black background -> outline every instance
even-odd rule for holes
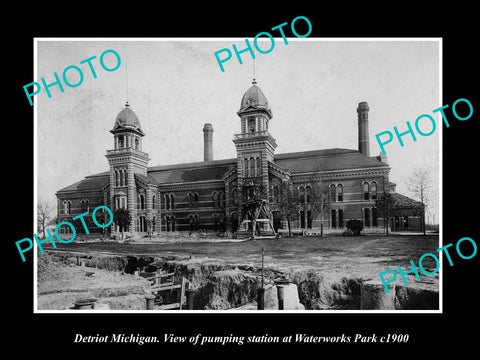
[[[478,19],[474,19],[475,7],[457,2],[423,8],[405,3],[387,3],[383,7],[341,4],[337,9],[323,5],[293,7],[288,3],[261,9],[254,3],[240,3],[202,4],[195,7],[186,4],[180,9],[166,8],[162,3],[134,4],[119,2],[101,9],[94,3],[76,4],[69,8],[64,5],[12,10],[2,24],[5,46],[3,53],[3,74],[8,80],[2,91],[3,167],[3,244],[4,256],[3,327],[7,332],[1,339],[14,353],[30,351],[55,358],[81,354],[95,358],[107,350],[109,354],[167,356],[166,350],[175,350],[174,356],[193,351],[197,354],[208,352],[222,356],[232,352],[238,353],[262,351],[267,356],[292,350],[298,356],[319,357],[327,356],[323,351],[340,356],[347,351],[359,354],[365,350],[375,358],[399,354],[404,356],[437,355],[449,350],[464,350],[474,354],[478,346],[478,302],[477,291],[479,255],[470,260],[461,260],[453,250],[454,267],[443,262],[443,314],[335,314],[323,313],[301,314],[81,314],[33,314],[33,259],[30,254],[22,264],[14,242],[33,235],[33,113],[22,87],[33,80],[33,37],[250,37],[301,15],[308,17],[314,27],[310,37],[443,37],[443,104],[449,104],[450,127],[443,130],[443,244],[454,243],[468,235],[479,244],[478,209],[478,152],[476,145],[480,108],[477,85],[479,79],[477,47]],[[159,344],[139,346],[135,344],[73,344],[75,333],[88,335],[120,333],[162,337],[165,332],[183,336],[204,335],[273,335],[284,336],[299,333],[321,336],[354,335],[358,332],[365,335],[410,334],[407,344],[291,344],[227,346],[213,345],[199,347],[188,344]],[[457,98],[467,98],[473,104],[474,116],[466,121],[455,120],[450,107]],[[39,149],[50,145],[42,142]]]

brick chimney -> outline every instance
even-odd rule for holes
[[[212,161],[213,159],[213,131],[214,131],[212,126],[210,123],[206,123],[203,128],[204,136],[204,161]]]
[[[369,107],[367,102],[360,102],[357,109],[358,119],[358,148],[359,152],[367,156],[370,156],[369,151],[369,140],[368,119],[368,115]]]

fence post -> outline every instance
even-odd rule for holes
[[[264,299],[265,289],[263,288],[257,288],[257,310],[264,310]]]
[[[154,310],[155,301],[155,295],[151,294],[147,294],[146,296],[145,294],[146,302],[146,309],[149,310]]]
[[[186,294],[186,302],[187,310],[193,310],[193,302],[194,290],[189,288],[185,290]]]
[[[280,310],[284,310],[284,286],[282,285],[276,284],[277,288],[278,304],[278,309]]]

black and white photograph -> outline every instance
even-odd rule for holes
[[[6,169],[11,182],[5,193],[8,210],[6,256],[11,263],[5,287],[16,294],[10,306],[17,319],[9,343],[22,343],[19,333],[27,328],[36,334],[51,334],[52,357],[75,353],[90,357],[136,354],[152,356],[218,353],[288,354],[322,354],[322,350],[387,355],[399,351],[433,355],[447,343],[464,348],[479,332],[463,325],[475,321],[475,276],[478,272],[475,175],[475,141],[479,98],[473,89],[473,39],[468,20],[454,30],[446,22],[425,28],[420,11],[376,14],[368,7],[345,10],[344,15],[308,10],[255,13],[250,9],[235,15],[222,12],[190,18],[190,11],[161,13],[161,19],[130,4],[122,9],[122,16],[106,18],[94,13],[85,29],[76,22],[57,29],[48,21],[7,40],[19,49],[10,71],[12,106],[19,113],[4,120],[6,138],[18,136],[18,146],[9,143]],[[49,340],[40,336],[30,342],[39,349]]]
[[[406,118],[412,125],[422,112],[440,107],[440,39],[290,39],[258,42],[258,48],[274,47],[270,54],[241,53],[245,63],[225,64],[224,74],[210,57],[215,50],[230,48],[242,38],[225,41],[168,39],[103,41],[42,39],[37,42],[38,73],[47,74],[96,54],[91,63],[97,78],[88,69],[63,71],[64,81],[82,85],[62,90],[51,85],[50,94],[38,94],[37,120],[38,142],[56,139],[50,146],[39,148],[37,159],[37,208],[45,211],[37,232],[41,239],[48,229],[66,243],[44,243],[45,254],[37,256],[37,310],[72,310],[89,306],[94,310],[282,310],[286,311],[313,310],[440,310],[438,259],[424,259],[421,273],[401,279],[397,264],[407,271],[429,248],[439,249],[439,170],[440,148],[438,137],[406,133],[382,152],[374,135],[395,127],[407,131]],[[418,124],[421,133],[433,130],[428,120]],[[393,268],[383,282],[379,274]]]

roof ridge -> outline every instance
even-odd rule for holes
[[[179,169],[188,168],[194,168],[198,167],[200,168],[209,167],[213,167],[227,164],[232,163],[236,163],[237,159],[235,158],[231,158],[227,159],[223,159],[207,161],[202,161],[186,163],[175,164],[159,165],[146,168],[148,172],[151,172],[165,170]]]
[[[307,157],[322,155],[326,156],[327,155],[341,155],[355,153],[359,153],[359,151],[358,150],[342,148],[329,148],[327,149],[308,150],[302,151],[292,152],[277,154],[274,155],[274,158],[286,158],[290,157],[297,156],[301,154]]]

